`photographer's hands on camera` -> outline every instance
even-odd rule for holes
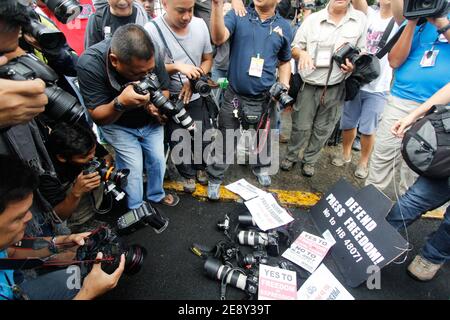
[[[0,113],[0,128],[12,126],[25,123],[31,120],[36,116],[45,110],[45,106],[48,102],[48,99],[44,92],[46,86],[44,82],[40,79],[24,81],[17,81],[0,79],[0,94],[1,100]],[[0,66],[6,64],[9,60],[4,56],[0,56]]]
[[[101,178],[98,172],[94,172],[92,173],[86,174],[82,171],[78,176],[75,182],[71,192],[76,198],[80,198],[85,194],[99,187],[101,183]]]
[[[177,64],[177,68],[179,72],[183,74],[190,80],[194,80],[199,79],[202,75],[203,77],[204,73],[203,70],[199,67],[193,65],[187,64]],[[185,105],[189,103],[192,96],[193,92],[190,81],[186,81],[182,83],[184,84],[183,85],[179,95],[179,99],[182,100]]]
[[[300,50],[299,65],[299,71],[311,70],[315,70],[316,68],[313,60],[309,53],[306,51],[302,50],[301,52]],[[346,64],[341,64],[341,71],[345,74],[351,74],[354,70],[354,65],[348,60],[350,59],[346,59]]]

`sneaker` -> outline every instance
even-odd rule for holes
[[[208,184],[208,189],[207,194],[208,192],[208,198],[211,200],[219,200],[220,196],[220,183],[213,183],[209,181]]]
[[[271,178],[268,174],[264,173],[260,173],[258,174],[253,171],[253,174],[257,177],[259,184],[265,187],[267,187],[271,185]]]
[[[289,171],[295,166],[296,162],[291,161],[287,159],[286,159],[282,160],[282,161],[280,165],[280,168],[285,171]]]
[[[206,186],[208,183],[208,175],[207,175],[205,170],[197,170],[197,180],[201,185]]]
[[[437,272],[443,264],[437,264],[433,263],[419,255],[417,255],[408,267],[407,270],[409,275],[415,279],[421,281],[427,281],[432,280]]]
[[[356,177],[360,179],[366,179],[369,173],[368,167],[366,166],[358,165],[354,173],[355,177]]]
[[[334,158],[333,159],[331,163],[335,166],[337,167],[341,167],[345,165],[346,164],[351,162],[351,158],[347,160],[348,159],[344,159],[343,155],[341,155]]]
[[[315,171],[314,165],[310,164],[304,164],[302,170],[302,174],[307,177],[312,177],[314,175]]]
[[[176,194],[169,194],[169,193],[158,203],[168,206],[173,207],[175,206],[179,203],[180,199]]]
[[[191,178],[189,179],[184,179],[183,184],[183,188],[184,192],[189,193],[194,193],[196,189],[196,184],[195,179]]]

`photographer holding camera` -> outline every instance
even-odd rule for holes
[[[166,14],[155,19],[146,25],[146,29],[153,39],[159,46],[165,59],[166,69],[170,76],[171,80],[169,88],[170,94],[178,100],[183,102],[187,111],[196,123],[198,129],[202,132],[212,127],[210,117],[207,98],[209,92],[207,75],[211,68],[213,61],[212,49],[209,32],[206,23],[201,19],[193,16],[194,0],[185,1],[175,0],[163,0],[163,4]],[[202,152],[200,156],[178,155],[184,160],[174,161],[178,171],[183,178],[183,190],[188,193],[193,193],[196,188],[196,176],[200,183],[206,183],[205,165],[203,159],[203,151],[208,143],[202,141]],[[173,151],[182,140],[182,136],[175,141],[172,136],[175,131],[182,127],[171,119],[167,125],[167,132],[170,146]],[[196,89],[200,86],[204,87],[200,91]],[[189,159],[188,163],[184,159]]]
[[[40,249],[17,249],[13,247],[23,239],[26,226],[32,218],[30,210],[38,183],[38,179],[32,170],[18,159],[7,156],[0,156],[0,267],[4,259],[12,259],[45,258],[50,257],[55,260],[72,260],[76,256],[69,251],[58,254],[58,246],[72,244],[72,249],[84,245],[89,233],[75,234],[41,239],[47,246]],[[122,254],[120,265],[112,274],[108,274],[103,271],[100,264],[96,264],[84,279],[81,289],[70,289],[68,286],[70,274],[65,269],[49,272],[34,278],[23,278],[22,271],[7,270],[0,268],[0,300],[31,299],[48,300],[78,299],[89,300],[101,295],[112,289],[117,285],[125,266],[125,259]],[[98,253],[97,258],[102,259],[102,253]]]
[[[414,19],[408,20],[404,23],[404,30],[400,37],[391,50],[388,57],[390,65],[394,70],[394,79],[390,96],[386,105],[376,136],[374,148],[370,161],[369,175],[365,183],[366,185],[373,184],[381,190],[387,189],[392,180],[394,171],[399,169],[400,175],[399,189],[402,194],[413,184],[417,176],[406,164],[402,159],[400,153],[401,139],[392,135],[390,130],[394,123],[407,115],[428,99],[436,92],[450,81],[450,75],[448,68],[450,64],[450,26],[447,2],[435,1],[423,9],[421,1],[405,1],[405,9],[403,5],[403,0],[391,0],[394,16],[399,16],[404,14],[409,16],[413,15]],[[434,9],[441,9],[438,16],[429,16],[429,8]],[[444,8],[436,7],[437,3]],[[416,8],[414,12],[411,8]]]
[[[111,40],[105,40],[87,49],[81,57],[77,66],[80,89],[86,105],[93,119],[100,127],[105,139],[111,144],[115,151],[117,169],[129,169],[128,183],[124,190],[127,194],[128,209],[138,209],[143,203],[143,177],[142,173],[144,166],[147,173],[148,180],[145,198],[150,201],[157,202],[170,206],[174,206],[179,202],[179,198],[174,194],[165,194],[163,183],[165,168],[164,145],[163,147],[164,133],[160,114],[150,98],[150,94],[140,94],[135,91],[134,85],[150,73],[154,72],[161,82],[161,89],[164,95],[168,98],[169,79],[162,59],[144,28],[134,24],[128,24],[117,29]]]
[[[265,0],[256,2],[247,7],[247,15],[243,16],[237,15],[234,10],[229,11],[224,18],[223,13],[223,0],[213,0],[211,23],[211,33],[214,44],[220,45],[230,39],[230,60],[228,76],[230,84],[224,94],[224,100],[219,115],[219,127],[222,137],[214,142],[215,157],[212,164],[207,167],[209,180],[208,185],[208,198],[214,200],[219,199],[220,185],[229,166],[226,160],[227,130],[235,131],[247,125],[240,114],[249,114],[248,110],[257,110],[256,118],[262,117],[264,113],[274,115],[277,107],[273,98],[268,103],[267,98],[269,91],[275,84],[278,89],[283,90],[289,88],[291,50],[290,52],[291,29],[286,20],[282,18],[276,10],[277,0]],[[262,163],[258,153],[257,162],[253,168],[253,172],[261,185],[268,186],[272,183],[269,173],[270,163]],[[275,129],[276,121],[272,121],[269,129]],[[270,133],[265,144],[270,149]],[[276,78],[277,68],[278,72],[279,84]],[[267,112],[263,112],[265,108],[269,108]],[[232,138],[236,140],[236,135]]]
[[[98,172],[88,173],[83,171],[94,158],[111,157],[102,148],[98,149],[96,138],[92,130],[80,125],[70,125],[62,123],[55,126],[47,139],[46,146],[48,150],[56,171],[57,177],[46,175],[40,177],[40,184],[39,188],[44,196],[54,208],[55,212],[63,221],[67,221],[67,225],[72,233],[76,233],[93,230],[104,223],[93,220],[96,213],[103,200],[103,196],[104,188],[101,182],[101,177]]]
[[[302,162],[302,175],[312,177],[315,172],[314,164],[319,160],[321,150],[332,133],[342,113],[345,96],[345,79],[353,72],[354,66],[346,57],[339,67],[334,66],[333,55],[342,45],[347,43],[362,49],[366,46],[367,19],[363,13],[354,9],[349,0],[345,1],[331,0],[326,8],[310,15],[299,28],[293,42],[293,55],[299,57],[299,72],[304,82],[298,94],[298,98],[292,114],[292,131],[287,154],[280,166],[282,170],[291,170],[298,160],[300,149],[306,144]]]

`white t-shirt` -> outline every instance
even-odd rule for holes
[[[366,44],[367,53],[376,54],[379,49],[378,45],[391,19],[392,18],[383,19],[380,14],[380,11],[369,7],[367,15],[368,19],[367,46]],[[360,89],[369,92],[385,92],[390,90],[390,85],[392,78],[392,69],[389,65],[387,53],[380,61],[380,74],[379,78],[364,86]],[[395,23],[390,35],[389,39],[398,31],[399,26]]]

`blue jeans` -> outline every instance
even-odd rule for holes
[[[163,183],[165,171],[164,142],[164,133],[163,126],[156,124],[149,125],[141,128],[129,128],[118,125],[112,124],[101,127],[104,137],[109,144],[114,148],[116,155],[116,165],[118,169],[129,169],[128,183],[124,190],[127,194],[128,209],[135,209],[140,207],[143,202],[143,171],[144,165],[146,170],[148,180],[147,184],[146,199],[150,201],[157,202],[161,201],[165,196],[165,192],[163,188]]]
[[[450,200],[450,188],[448,179],[438,180],[434,180],[421,176],[417,180],[399,200],[391,210],[387,217],[387,221],[398,230],[404,228],[402,213],[406,226],[411,224],[427,211],[437,208],[444,204]],[[438,229],[431,235],[428,238],[425,245],[421,251],[421,255],[428,260],[437,264],[443,263],[450,260],[450,207],[448,207],[445,214],[444,219]]]

